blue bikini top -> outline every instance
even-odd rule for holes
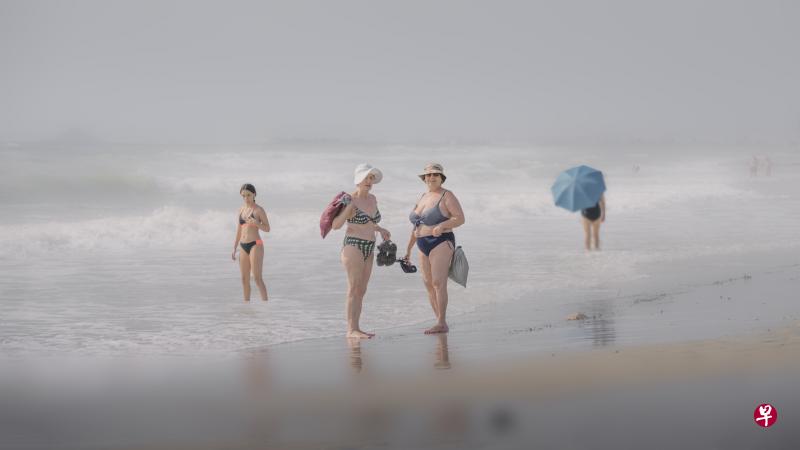
[[[442,195],[435,206],[424,210],[421,214],[417,214],[413,209],[409,216],[410,222],[416,226],[424,225],[429,226],[434,226],[446,221],[449,217],[444,216],[439,206],[443,198],[448,191],[444,191]]]

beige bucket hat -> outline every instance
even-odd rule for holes
[[[440,174],[443,182],[446,180],[446,175],[444,174],[444,170],[442,165],[438,163],[429,163],[425,168],[422,174],[419,175],[420,179],[424,181],[425,179],[425,175],[432,174]]]

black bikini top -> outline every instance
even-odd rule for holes
[[[239,215],[239,223],[240,225],[244,225],[246,222],[246,220],[242,218],[241,213]],[[249,218],[255,218],[255,217],[252,211]]]

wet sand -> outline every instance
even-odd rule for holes
[[[381,448],[796,448],[800,438],[800,388],[800,322],[795,297],[800,279],[797,265],[782,263],[744,276],[730,271],[700,283],[685,283],[670,290],[650,287],[602,299],[563,299],[563,316],[538,318],[536,303],[515,301],[452,319],[449,335],[425,336],[423,323],[384,331],[376,339],[358,342],[339,337],[252,349],[226,358],[53,359],[32,361],[5,360],[0,378],[0,448]],[[761,403],[773,403],[780,413],[777,425],[765,430],[754,423],[753,410]],[[581,308],[588,318],[578,321],[566,320],[567,313]]]
[[[543,355],[530,355],[503,363],[487,364],[472,362],[460,365],[443,356],[439,347],[435,365],[437,372],[415,375],[371,375],[366,369],[365,344],[351,348],[352,367],[359,375],[359,383],[336,388],[307,386],[297,391],[284,391],[272,398],[272,405],[263,412],[277,408],[284,417],[294,417],[295,423],[336,423],[327,432],[290,434],[291,425],[282,431],[291,437],[272,442],[290,448],[296,444],[303,448],[532,448],[712,448],[793,448],[800,440],[797,417],[800,401],[797,381],[800,377],[800,322],[793,326],[763,334],[744,337]],[[772,403],[782,415],[779,423],[768,430],[755,425],[752,411],[761,403]]]
[[[800,407],[800,322],[789,327],[751,336],[634,347],[609,348],[553,354],[532,354],[491,364],[461,361],[443,351],[442,337],[431,337],[436,349],[431,352],[431,371],[398,371],[390,375],[373,366],[381,359],[396,358],[364,343],[341,349],[351,376],[339,380],[329,360],[320,357],[313,374],[299,371],[299,365],[276,367],[267,353],[228,361],[173,361],[156,364],[134,363],[72,367],[68,365],[10,390],[8,373],[3,378],[0,448],[216,448],[220,449],[467,448],[795,448],[800,439],[797,416]],[[766,430],[753,422],[753,410],[761,403],[772,403],[780,413],[777,424]],[[298,364],[314,356],[297,352]]]
[[[296,390],[280,391],[272,405],[287,414],[315,422],[338,423],[322,435],[304,434],[274,443],[312,448],[554,448],[793,448],[800,442],[797,414],[800,409],[800,308],[794,303],[800,276],[795,264],[780,264],[764,270],[716,278],[669,291],[640,292],[607,300],[606,307],[598,308],[598,301],[573,303],[586,312],[586,320],[537,323],[532,304],[518,303],[453,319],[451,334],[435,336],[422,335],[422,326],[398,328],[369,341],[329,339],[273,347],[267,350],[276,373],[294,363],[304,365],[292,377]],[[772,403],[781,413],[780,423],[768,429],[757,427],[752,413],[760,403]]]

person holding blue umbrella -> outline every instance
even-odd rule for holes
[[[555,205],[573,212],[581,211],[582,219],[585,235],[585,246],[587,250],[591,250],[593,237],[595,250],[600,249],[599,236],[600,224],[604,222],[606,209],[604,195],[606,188],[602,172],[588,166],[582,165],[563,171],[557,178],[551,189],[554,199]]]

